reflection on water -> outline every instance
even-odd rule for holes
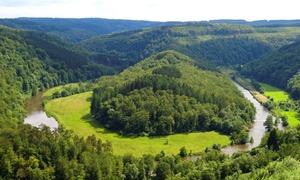
[[[52,117],[48,118],[45,112],[43,111],[35,111],[30,114],[24,119],[24,123],[29,124],[33,126],[38,127],[43,124],[49,126],[51,130],[55,130],[53,129],[58,128],[58,124],[56,120]]]
[[[244,96],[252,102],[256,108],[256,114],[254,122],[250,130],[249,131],[249,137],[253,137],[254,141],[253,143],[249,143],[241,145],[228,146],[222,149],[223,152],[227,154],[231,155],[235,152],[240,151],[246,151],[258,146],[260,144],[261,140],[261,139],[266,132],[265,126],[263,124],[270,112],[265,108],[253,97],[249,91],[245,89],[237,83],[233,82],[244,95]],[[279,129],[283,129],[281,123],[279,123],[278,127]]]
[[[58,128],[58,124],[56,120],[52,117],[49,118],[44,111],[42,105],[42,100],[43,102],[42,94],[45,92],[38,92],[36,96],[31,97],[30,99],[25,102],[25,108],[27,112],[28,116],[24,119],[24,123],[33,125],[34,126],[38,127],[43,124],[49,126],[51,130],[54,130],[56,128]]]

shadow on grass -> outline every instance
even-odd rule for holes
[[[86,99],[87,102],[92,102],[92,97],[89,97],[87,98]]]
[[[295,117],[299,122],[300,120],[300,113],[298,111],[297,114],[296,113]]]
[[[89,113],[85,115],[80,118],[86,123],[89,123],[93,129],[94,128],[97,133],[104,134],[115,134],[113,135],[119,138],[132,139],[141,138],[139,137],[144,137],[146,136],[132,135],[119,135],[119,131],[108,130],[106,127],[101,124],[95,119],[94,120],[93,116]],[[165,136],[147,136],[147,137],[152,139],[153,138],[166,137],[167,135]]]
[[[119,135],[115,132],[108,130],[95,119],[93,117],[91,114],[87,114],[81,117],[81,119],[85,122],[90,124],[92,128],[95,128],[97,133],[106,134],[116,134],[117,137]]]

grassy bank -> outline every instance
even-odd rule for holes
[[[294,127],[300,124],[300,116],[298,112],[294,111],[281,111],[281,113],[280,111],[281,115],[286,115],[288,118],[289,126]]]
[[[262,86],[265,95],[271,97],[269,98],[273,98],[274,102],[276,102],[290,100],[288,93],[281,89],[264,83],[260,83],[261,87]],[[281,113],[279,114],[282,115],[286,115],[288,118],[289,126],[294,127],[300,124],[300,117],[299,113],[294,110],[290,109],[288,110],[290,111],[286,111],[279,108],[278,108],[274,110],[275,114]]]
[[[270,85],[268,84],[263,83],[259,83],[263,89],[265,95],[270,97],[274,99],[274,102],[277,102],[287,100],[289,99],[289,97],[288,93],[281,89]]]
[[[90,98],[93,92],[88,92],[79,94],[63,98],[55,99],[47,102],[45,109],[47,113],[54,116],[60,124],[64,125],[68,129],[73,129],[78,135],[86,137],[90,135],[94,134],[103,141],[107,140],[112,142],[115,155],[122,155],[130,152],[136,156],[140,156],[144,154],[151,154],[155,155],[164,150],[166,154],[170,155],[174,154],[178,154],[181,147],[185,146],[188,151],[197,152],[203,151],[206,147],[210,147],[214,144],[226,145],[230,143],[229,137],[214,132],[198,133],[180,134],[158,137],[122,137],[115,133],[107,130],[100,126],[100,124],[93,120],[90,114]],[[167,138],[169,143],[165,145]]]

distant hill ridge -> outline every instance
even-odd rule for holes
[[[118,19],[92,18],[42,18],[20,17],[22,18],[8,19],[0,19],[0,24],[4,25],[8,27],[20,29],[40,31],[54,34],[65,40],[72,42],[78,42],[96,36],[105,34],[109,34],[115,32],[125,31],[144,28],[150,28],[164,26],[189,23],[188,22],[176,21],[161,22],[155,21],[132,20]],[[198,21],[199,22],[220,23],[239,24],[243,24],[251,26],[300,26],[300,20],[262,20],[252,21],[229,19],[218,19],[220,20]]]
[[[105,19],[101,18],[78,18],[80,19],[72,18],[25,18],[7,19],[0,19],[0,24],[13,28],[31,30],[40,31],[50,33],[56,35],[61,38],[68,41],[72,42],[76,42],[93,37],[94,36],[105,34],[109,34],[113,32],[117,32],[137,29],[144,28],[148,28],[162,26],[178,24],[182,24],[184,22],[160,22],[150,21],[128,20]]]

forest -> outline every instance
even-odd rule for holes
[[[246,101],[243,96],[231,83],[229,78],[224,77],[221,73],[198,69],[194,66],[195,62],[187,57],[179,53],[171,51],[165,51],[142,61],[119,75],[105,80],[99,79],[99,87],[94,89],[91,108],[91,112],[100,123],[105,125],[109,129],[116,130],[123,134],[166,135],[176,133],[199,131],[209,131],[214,130],[230,135],[234,143],[246,143],[249,139],[246,132],[249,124],[253,121],[255,113],[255,109],[252,104]],[[126,77],[126,81],[121,80]]]
[[[297,179],[300,174],[299,162],[300,138],[300,127],[291,127],[282,132],[272,125],[264,137],[260,145],[247,152],[238,152],[230,156],[222,152],[220,144],[214,144],[198,154],[199,158],[192,161],[184,159],[193,154],[185,147],[178,147],[178,154],[168,155],[162,150],[159,154],[145,154],[137,157],[133,154],[114,155],[114,142],[103,141],[92,134],[86,137],[79,136],[73,131],[61,126],[53,132],[48,126],[33,127],[23,123],[26,112],[24,108],[24,101],[44,89],[75,82],[88,82],[94,84],[82,91],[70,90],[69,94],[59,93],[56,98],[86,91],[94,87],[91,102],[91,115],[106,128],[116,132],[124,137],[148,136],[153,137],[181,133],[216,131],[229,136],[233,144],[238,143],[247,143],[249,139],[247,131],[254,119],[255,109],[252,105],[231,82],[231,78],[219,71],[218,66],[232,67],[248,77],[286,89],[294,100],[300,99],[300,76],[297,58],[299,54],[299,26],[297,21],[285,22],[270,22],[258,21],[254,24],[242,22],[198,22],[166,24],[147,22],[108,21],[102,33],[95,30],[98,26],[88,26],[92,29],[77,29],[84,26],[79,22],[50,19],[24,19],[0,20],[0,46],[0,179],[159,179]],[[95,24],[96,20],[88,19]]]
[[[255,59],[267,52],[277,49],[284,45],[290,44],[298,38],[299,30],[298,26],[293,26],[285,28],[279,27],[257,27],[241,24],[212,23],[204,22],[193,22],[185,24],[170,26],[166,26],[148,29],[141,29],[99,36],[79,42],[79,45],[95,52],[101,52],[120,57],[125,60],[133,60],[136,62],[144,59],[159,52],[167,50],[174,50],[197,60],[207,60],[215,65],[228,66],[243,64]]]

